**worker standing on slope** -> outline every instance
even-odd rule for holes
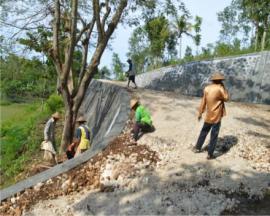
[[[228,93],[224,86],[225,85],[221,82],[225,79],[223,75],[219,73],[214,73],[211,78],[211,80],[213,83],[205,87],[199,110],[198,118],[199,122],[205,110],[207,107],[207,111],[204,124],[199,136],[196,146],[193,150],[197,153],[201,151],[202,146],[204,143],[205,139],[211,129],[210,142],[208,146],[208,154],[207,159],[213,159],[215,158],[213,154],[215,149],[221,124],[222,117],[226,115],[225,106],[224,102],[228,101],[229,97]]]
[[[135,73],[135,68],[134,64],[133,64],[131,59],[128,59],[127,61],[129,65],[129,68],[127,72],[128,80],[128,82],[127,87],[129,88],[130,81],[131,81],[133,82],[135,86],[134,88],[138,88],[137,87],[135,80],[135,76],[136,72]]]
[[[130,108],[135,111],[135,121],[133,129],[133,138],[137,141],[139,137],[139,133],[142,132],[150,132],[154,131],[154,126],[153,128],[151,117],[149,112],[145,107],[140,104],[138,100],[134,99],[132,99],[130,103]]]
[[[44,159],[49,161],[53,161],[53,163],[56,163],[56,150],[55,131],[56,122],[60,119],[60,115],[57,111],[56,113],[52,114],[51,118],[48,120],[45,126],[44,131],[44,141],[41,148],[45,151],[44,154]]]

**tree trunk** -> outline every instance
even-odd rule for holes
[[[72,143],[73,139],[74,132],[75,128],[76,120],[77,113],[74,113],[72,110],[72,105],[70,105],[66,111],[65,115],[64,126],[62,136],[60,152],[65,152],[68,145]]]
[[[180,37],[179,51],[179,55],[181,61],[182,58],[182,37]]]
[[[265,47],[265,42],[266,38],[267,30],[265,27],[264,30],[262,38],[261,47],[261,51],[263,51]]]
[[[259,27],[257,22],[255,25],[256,30],[255,35],[256,33],[255,38],[255,50],[256,52],[258,48],[258,44],[259,32]]]

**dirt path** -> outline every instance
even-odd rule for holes
[[[75,195],[70,195],[47,201],[41,202],[31,208],[25,215],[110,215],[126,214],[130,215],[155,214],[219,214],[223,212],[229,212],[237,208],[240,198],[255,200],[261,199],[266,191],[269,191],[270,179],[270,106],[262,105],[248,105],[230,102],[227,106],[228,116],[223,119],[216,154],[220,156],[216,160],[206,161],[206,152],[195,154],[191,151],[191,147],[195,144],[203,122],[198,123],[196,119],[196,109],[199,104],[199,98],[185,97],[174,93],[139,90],[134,93],[141,98],[141,102],[150,109],[156,130],[150,134],[146,134],[139,140],[138,145],[147,145],[151,150],[156,151],[160,161],[155,165],[150,165],[147,160],[139,164],[132,157],[126,158],[121,154],[107,159],[107,164],[102,168],[101,179],[103,185],[110,185],[113,189],[107,193],[100,190],[84,191]],[[124,173],[121,177],[114,178],[112,172],[116,168]],[[263,210],[270,215],[270,209]]]

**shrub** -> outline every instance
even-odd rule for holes
[[[52,94],[48,99],[46,102],[46,107],[48,111],[52,113],[58,111],[63,108],[64,105],[62,97],[56,94]]]

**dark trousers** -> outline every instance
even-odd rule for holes
[[[151,132],[153,131],[153,127],[152,126],[147,124],[141,123],[136,122],[134,125],[133,130],[133,137],[136,141],[138,140],[140,131],[143,132]]]
[[[208,155],[213,156],[214,151],[217,141],[220,128],[221,124],[221,122],[220,122],[213,124],[207,123],[205,122],[199,136],[196,146],[197,149],[201,150],[202,146],[204,143],[205,139],[211,129],[211,133],[210,142],[208,146]]]
[[[132,75],[128,77],[128,87],[130,83],[131,80],[133,82],[135,86],[137,86],[135,82],[135,75]]]

